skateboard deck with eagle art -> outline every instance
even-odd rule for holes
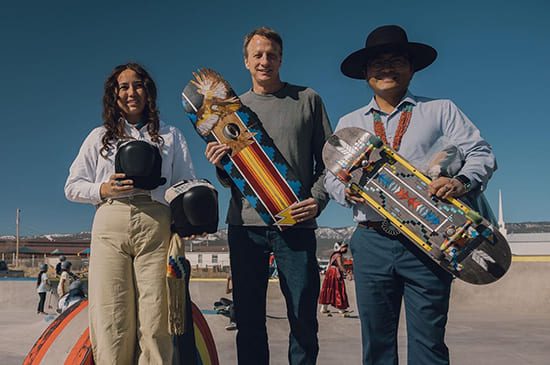
[[[277,226],[281,231],[297,223],[291,216],[289,206],[308,197],[303,186],[262,126],[256,115],[243,105],[227,81],[214,71],[209,69],[200,69],[194,74],[194,79],[187,84],[182,93],[182,101],[187,114],[199,135],[207,142],[216,141],[230,146],[231,150],[220,162],[237,187],[255,209],[266,224]]]
[[[387,234],[403,234],[423,252],[445,270],[463,281],[474,284],[486,284],[496,281],[506,273],[511,263],[511,251],[506,240],[494,225],[459,200],[452,198],[443,200],[429,194],[428,189],[431,180],[376,137],[361,128],[350,127],[337,130],[326,142],[323,151],[323,160],[328,170],[355,193],[365,199],[368,204],[381,215],[381,229]]]

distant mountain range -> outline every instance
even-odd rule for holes
[[[550,222],[526,222],[522,223],[505,223],[505,227],[508,233],[550,233]]]
[[[336,241],[349,241],[355,226],[338,228],[321,227],[316,230],[316,234],[318,245],[318,256],[325,256],[329,254],[333,246]],[[506,223],[506,228],[508,233],[546,233],[550,232],[550,222],[525,222],[523,223]],[[54,234],[27,236],[19,238],[25,241],[32,240],[65,241],[89,241],[91,236],[90,231],[70,234]],[[194,239],[192,244],[199,244],[208,242],[208,245],[227,245],[227,229],[222,229],[215,233],[207,235],[207,237]],[[15,236],[0,236],[0,241],[12,241],[16,239]]]

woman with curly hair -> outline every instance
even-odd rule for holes
[[[103,125],[94,129],[84,141],[70,171],[65,187],[66,197],[71,201],[95,204],[96,210],[92,231],[89,276],[89,299],[90,333],[95,362],[99,364],[163,364],[172,362],[172,340],[168,330],[166,280],[166,259],[170,236],[170,208],[164,198],[165,192],[171,185],[184,179],[195,179],[195,174],[185,138],[179,130],[160,121],[156,101],[157,93],[155,83],[143,67],[133,62],[115,67],[104,83],[103,108]],[[135,171],[148,171],[145,177]]]

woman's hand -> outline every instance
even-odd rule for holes
[[[108,182],[102,183],[100,190],[100,195],[101,199],[117,196],[121,194],[129,192],[133,190],[133,180],[129,179],[123,179],[127,176],[123,173],[116,173],[111,175]]]

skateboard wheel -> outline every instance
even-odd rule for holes
[[[444,257],[445,256],[443,252],[437,247],[432,247],[431,251],[430,249],[430,253],[436,260],[440,260],[441,261]]]
[[[233,140],[237,140],[239,135],[240,135],[240,130],[237,124],[233,123],[228,123],[223,129],[223,135],[227,138]]]
[[[376,148],[380,148],[383,144],[381,140],[377,137],[375,136],[371,136],[369,139],[370,144],[374,146]]]
[[[450,237],[454,234],[456,233],[456,229],[452,227],[449,227],[445,232],[445,234],[449,237]]]
[[[477,226],[478,225],[482,222],[483,219],[481,215],[475,211],[471,210],[466,214],[466,216],[473,224]]]
[[[350,181],[352,176],[347,171],[343,170],[342,170],[338,172],[337,177],[341,180],[345,182],[346,182]]]

